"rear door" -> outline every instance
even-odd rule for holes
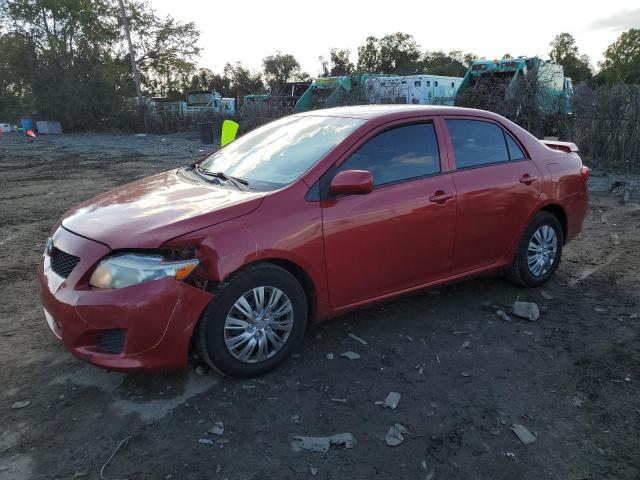
[[[537,202],[540,193],[541,175],[534,163],[511,134],[504,130],[502,126],[487,119],[452,117],[445,120],[449,135],[450,147],[455,163],[455,170],[452,175],[457,194],[457,223],[453,265],[453,274],[471,271],[497,263],[511,244],[516,240]]]
[[[322,210],[329,295],[332,306],[338,308],[408,288],[447,276],[451,268],[455,222],[455,192],[448,168],[441,164],[435,124],[430,118],[421,121],[381,128],[349,152],[344,161],[325,174],[322,183],[323,192],[328,192],[328,185],[337,172],[344,170],[367,170],[373,174],[374,190],[369,194],[333,197],[323,193]]]

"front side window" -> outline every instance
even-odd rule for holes
[[[396,182],[412,178],[427,176],[440,172],[440,161],[437,140],[433,123],[421,123],[392,128],[381,133],[369,140],[359,148],[340,166],[340,170],[366,170],[372,173],[375,186]]]
[[[248,182],[249,188],[260,190],[274,190],[293,182],[320,160],[332,149],[364,122],[360,119],[336,117],[306,116],[298,116],[292,115],[270,123],[249,132],[213,154],[200,165],[201,170],[211,173],[223,172],[226,176],[240,178]]]
[[[502,128],[493,123],[478,120],[456,119],[447,119],[446,123],[449,131],[455,156],[456,168],[460,169],[508,161],[510,159]]]

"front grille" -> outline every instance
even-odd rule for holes
[[[106,352],[115,354],[122,353],[124,348],[125,334],[125,329],[110,329],[102,332],[99,337],[97,345],[99,349]]]
[[[51,267],[54,272],[63,278],[67,278],[72,271],[76,266],[80,260],[80,258],[69,254],[58,249],[54,248],[50,255]]]

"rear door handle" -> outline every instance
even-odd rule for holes
[[[454,197],[454,193],[450,192],[445,192],[441,190],[435,192],[435,194],[429,197],[429,201],[434,203],[443,204],[448,200],[453,198]]]
[[[537,178],[536,176],[530,176],[529,174],[525,174],[521,176],[519,180],[520,182],[521,183],[529,185],[538,179]]]

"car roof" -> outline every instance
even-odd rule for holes
[[[333,117],[356,118],[365,120],[382,119],[386,117],[429,115],[464,115],[490,117],[498,116],[488,111],[468,108],[436,105],[420,105],[394,104],[392,105],[368,105],[346,106],[315,110],[305,112],[296,114],[296,116],[320,116]]]

